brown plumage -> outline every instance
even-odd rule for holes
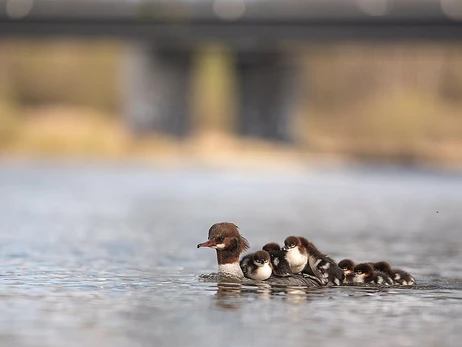
[[[210,227],[208,235],[208,241],[198,244],[196,248],[205,247],[215,248],[217,252],[217,260],[219,265],[239,262],[239,255],[250,247],[248,241],[239,233],[238,226],[232,223],[227,222],[215,223]]]

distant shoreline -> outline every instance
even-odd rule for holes
[[[293,144],[277,143],[249,137],[240,137],[214,130],[197,132],[182,140],[155,133],[142,136],[130,134],[119,117],[110,116],[85,109],[60,106],[29,109],[8,131],[8,136],[3,136],[0,142],[0,160],[10,160],[16,158],[30,159],[75,160],[94,160],[112,162],[125,162],[156,163],[169,166],[176,166],[184,164],[197,164],[215,167],[232,167],[237,165],[252,168],[262,167],[279,170],[293,170],[313,162],[325,165],[347,165],[356,163],[379,166],[425,167],[443,170],[457,170],[462,168],[462,140],[449,142],[416,141],[408,144],[404,141],[389,142],[385,144],[377,141],[352,137],[328,136],[315,132],[309,141]]]

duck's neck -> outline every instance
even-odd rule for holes
[[[244,275],[240,266],[239,261],[239,256],[240,252],[237,250],[217,250],[218,273],[228,275],[239,278],[244,278]]]
[[[219,264],[218,267],[218,273],[220,274],[232,276],[238,278],[244,278],[244,275],[240,266],[239,263],[231,263],[229,264]]]

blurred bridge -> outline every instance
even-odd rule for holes
[[[462,0],[181,0],[0,0],[0,37],[37,37],[82,36],[91,38],[105,36],[116,37],[130,41],[131,48],[126,60],[126,114],[133,129],[141,131],[156,129],[178,136],[186,135],[191,128],[188,101],[192,59],[192,55],[198,44],[204,42],[224,42],[234,49],[239,103],[237,133],[287,141],[293,140],[292,108],[296,105],[298,68],[289,49],[284,49],[283,41],[315,40],[319,42],[351,39],[376,40],[462,40]]]

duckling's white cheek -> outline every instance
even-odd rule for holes
[[[330,263],[326,263],[325,265],[321,266],[322,269],[327,270],[330,268]]]
[[[378,285],[379,284],[382,284],[384,281],[382,277],[380,275],[377,280]]]
[[[278,266],[280,261],[279,258],[275,258],[273,261],[274,266]]]
[[[396,274],[394,279],[396,280],[400,280],[401,278],[402,277],[398,274]]]
[[[219,249],[220,250],[225,248],[225,245],[223,244],[218,244],[212,248]]]

